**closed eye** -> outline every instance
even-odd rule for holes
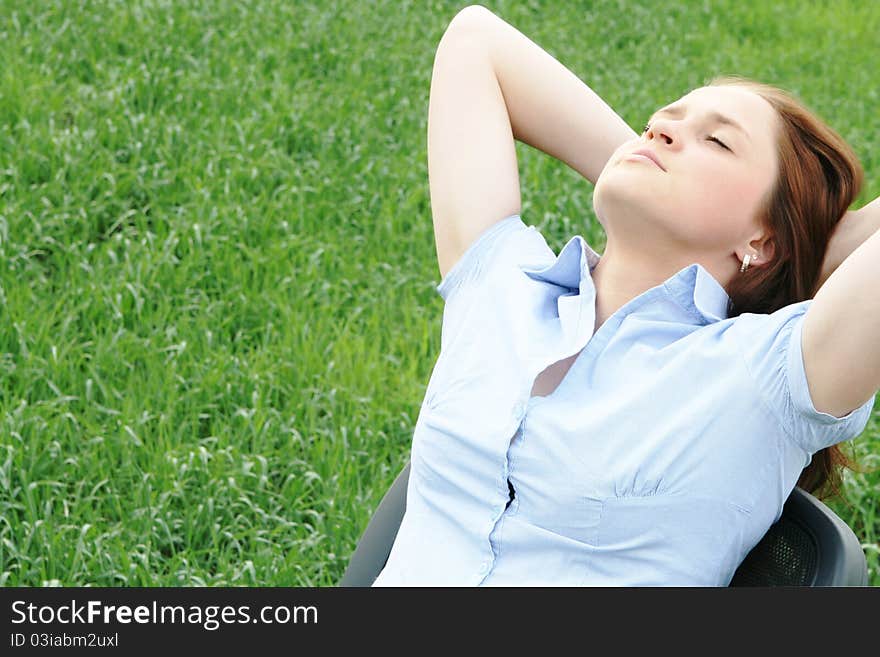
[[[725,145],[725,144],[715,137],[713,137],[715,136],[707,138],[711,141],[715,141],[716,142],[724,148],[730,151],[731,149]]]

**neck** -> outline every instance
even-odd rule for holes
[[[604,324],[605,320],[630,301],[650,289],[663,283],[683,268],[695,262],[699,262],[723,285],[726,279],[719,277],[717,267],[703,264],[703,260],[671,253],[665,253],[655,250],[650,258],[646,258],[643,252],[630,252],[615,246],[610,241],[591,273],[596,292],[596,319],[594,333]]]

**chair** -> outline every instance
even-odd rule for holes
[[[780,518],[749,553],[734,574],[729,586],[867,586],[868,574],[865,556],[853,531],[826,505],[799,487],[795,487],[785,504]],[[406,507],[406,492],[410,468],[408,461],[381,501],[353,553],[339,586],[348,587],[370,587],[385,565]]]

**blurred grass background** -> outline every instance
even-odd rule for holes
[[[449,21],[466,3],[387,1],[191,1],[87,2],[0,1],[0,458],[0,585],[180,586],[185,585],[330,586],[337,582],[372,513],[406,460],[420,403],[439,348],[442,312],[428,191],[426,140],[428,98],[434,49]],[[736,73],[781,86],[799,96],[853,145],[866,170],[866,183],[857,208],[880,194],[880,121],[877,113],[880,8],[865,2],[614,1],[566,2],[483,2],[553,55],[601,95],[638,132],[651,112],[720,73]],[[555,250],[580,233],[601,253],[605,238],[592,210],[592,185],[561,163],[518,142],[524,220],[539,227]],[[863,541],[873,587],[880,584],[880,473],[846,474],[847,501],[828,501]],[[856,458],[870,468],[880,463],[880,430],[876,413],[853,446]]]

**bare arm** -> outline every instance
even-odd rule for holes
[[[456,13],[437,47],[432,74],[428,118],[428,171],[436,250],[441,277],[445,277],[469,246],[494,223],[522,209],[515,144],[518,139],[564,162],[594,184],[612,153],[624,142],[638,135],[594,92],[551,56],[511,26],[480,5],[471,5]]]
[[[443,279],[473,242],[494,223],[507,216],[521,211],[520,189],[515,143],[503,97],[490,60],[480,24],[486,22],[473,20],[475,12],[465,9],[456,14],[445,31],[436,50],[430,89],[427,144],[429,187],[439,272]]]
[[[837,224],[827,247],[819,279],[810,298],[815,297],[816,292],[849,255],[880,228],[880,196],[858,210],[848,210]]]
[[[876,199],[854,213],[858,220],[851,225],[855,240],[862,240],[819,289],[805,315],[802,336],[802,354],[812,401],[816,409],[840,417],[863,404],[880,389],[880,307],[880,298],[876,291],[880,276],[880,199]]]
[[[607,103],[565,66],[507,22],[480,5],[472,5],[463,10],[471,12],[470,19],[480,25],[507,109],[514,138],[564,162],[594,184],[612,153],[623,143],[639,136]]]

